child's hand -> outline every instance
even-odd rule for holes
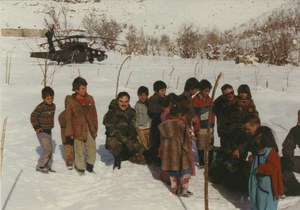
[[[197,141],[197,137],[196,137],[193,135],[191,135],[191,139],[194,141]]]
[[[70,136],[71,139],[75,139],[74,138],[73,134],[72,136]]]
[[[39,134],[39,133],[44,131],[42,130],[44,129],[40,128],[36,130],[36,133]]]
[[[259,172],[258,167],[255,172],[255,174],[258,174]]]
[[[234,152],[232,154],[232,158],[239,159],[240,156],[239,151],[237,148],[235,151],[234,149]]]
[[[198,123],[199,121],[197,117],[195,115],[192,119],[193,124],[194,123]]]
[[[249,107],[248,112],[253,112],[253,110],[254,109],[250,108]]]
[[[140,130],[139,128],[136,128],[136,133],[139,134]]]
[[[248,158],[248,161],[251,165],[253,161],[253,156],[251,154]]]

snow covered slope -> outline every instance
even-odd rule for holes
[[[36,46],[36,39],[7,38],[1,37],[0,57],[1,75],[1,128],[5,117],[8,116],[4,151],[3,170],[1,188],[1,195],[2,209],[77,209],[191,209],[204,209],[204,170],[197,170],[197,175],[191,179],[190,189],[195,195],[189,198],[181,198],[171,195],[169,187],[159,180],[160,170],[152,165],[148,166],[133,165],[127,161],[123,162],[121,170],[112,170],[113,158],[105,148],[105,128],[101,125],[102,119],[108,108],[110,101],[114,98],[116,79],[119,68],[125,57],[113,52],[108,53],[108,59],[100,63],[88,64],[90,63],[66,65],[59,69],[55,74],[52,87],[55,91],[55,103],[57,107],[53,132],[53,168],[57,170],[56,174],[42,174],[35,171],[35,166],[41,150],[30,122],[30,115],[36,105],[41,102],[40,92],[42,88],[42,73],[36,58],[29,58],[29,46]],[[170,81],[170,87],[166,93],[174,92],[180,94],[183,90],[185,81],[194,75],[195,64],[199,62],[198,67],[203,66],[199,74],[199,79],[207,79],[213,83],[216,75],[223,71],[223,76],[218,87],[217,96],[221,93],[219,88],[226,83],[231,83],[236,91],[238,86],[245,83],[249,85],[263,124],[271,127],[277,133],[277,141],[279,149],[288,131],[296,122],[296,113],[300,107],[299,84],[300,68],[290,66],[280,67],[264,65],[257,67],[235,65],[234,62],[213,62],[167,57],[150,57],[136,56],[124,64],[121,74],[119,91],[128,91],[132,97],[131,102],[132,107],[137,100],[136,89],[142,85],[147,86],[152,94],[152,85],[154,81],[163,79],[168,85],[169,81],[169,73],[175,68]],[[98,136],[96,140],[97,150],[97,158],[95,166],[95,175],[88,174],[83,177],[79,177],[76,171],[68,171],[65,165],[59,125],[57,119],[58,115],[64,108],[64,99],[66,95],[72,93],[71,86],[73,79],[80,74],[88,81],[88,92],[94,96],[98,113],[99,125]],[[215,185],[209,184],[210,209],[222,210],[235,209],[250,209],[247,194],[232,192]],[[289,197],[279,202],[279,209],[294,209],[300,201],[299,197]],[[13,48],[12,56],[10,84],[5,84],[5,73],[6,57]],[[132,73],[127,89],[125,85],[131,71]],[[49,68],[50,72],[54,70],[55,66],[53,62]],[[179,89],[175,87],[179,76]],[[219,138],[214,141],[219,145]],[[196,147],[194,153],[197,161]],[[268,80],[269,88],[265,85]],[[258,76],[255,80],[255,71]],[[296,154],[300,154],[299,148]]]

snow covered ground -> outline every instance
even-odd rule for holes
[[[55,103],[57,107],[53,132],[53,167],[58,172],[54,174],[42,174],[35,171],[35,166],[41,150],[30,122],[30,115],[36,105],[41,102],[40,92],[42,88],[42,72],[36,59],[29,57],[29,46],[36,47],[36,40],[24,38],[8,38],[0,37],[1,47],[1,129],[5,117],[8,116],[5,141],[1,190],[1,201],[2,209],[131,209],[204,209],[204,170],[197,170],[197,175],[191,179],[190,189],[195,195],[188,198],[181,198],[171,195],[169,187],[159,180],[160,172],[154,165],[144,166],[132,164],[127,161],[123,162],[121,170],[112,170],[113,158],[104,147],[105,141],[105,129],[101,122],[110,102],[114,98],[116,85],[116,77],[121,64],[126,57],[113,52],[108,52],[108,59],[100,63],[68,64],[60,68],[55,74],[52,87],[55,91]],[[213,61],[184,59],[173,57],[150,57],[136,56],[124,64],[121,74],[119,91],[128,91],[132,97],[131,102],[132,107],[137,100],[136,89],[142,85],[147,86],[152,94],[152,84],[157,80],[164,80],[168,85],[171,71],[175,68],[170,81],[170,87],[167,92],[180,94],[183,90],[185,81],[194,75],[196,63],[200,79],[204,78],[214,83],[215,77],[222,71],[223,75],[217,91],[217,96],[221,94],[220,87],[226,83],[231,83],[236,91],[238,86],[245,83],[249,85],[263,124],[271,127],[277,133],[277,141],[280,148],[288,130],[296,124],[296,113],[300,108],[299,84],[300,72],[299,67],[286,66],[282,67],[270,66],[263,64],[257,67],[237,65],[232,61]],[[57,117],[64,108],[64,99],[67,94],[71,94],[71,83],[79,74],[88,81],[88,92],[94,96],[98,113],[99,127],[97,141],[97,158],[95,166],[95,175],[88,174],[82,177],[78,176],[77,171],[68,171],[65,165]],[[215,185],[209,184],[210,209],[250,209],[247,194],[232,192]],[[300,197],[287,197],[279,202],[279,209],[296,209],[296,204],[300,202]],[[13,48],[12,54],[10,84],[5,84],[5,75],[6,57]],[[48,70],[52,72],[56,66],[52,62]],[[127,88],[124,87],[131,71],[132,73]],[[259,78],[255,80],[255,71]],[[178,77],[180,82],[176,90]],[[197,154],[195,149],[194,154],[197,160]],[[216,146],[220,141],[216,139]],[[295,153],[300,154],[300,149]],[[265,87],[268,80],[268,88]]]
[[[108,59],[102,62],[64,65],[56,72],[51,86],[55,91],[55,103],[57,107],[53,132],[53,167],[58,173],[45,175],[34,171],[41,150],[34,131],[30,123],[30,115],[34,108],[42,101],[40,92],[42,88],[42,71],[36,59],[29,57],[30,48],[37,49],[37,43],[45,42],[45,39],[14,38],[0,37],[0,69],[1,130],[6,116],[8,117],[4,148],[3,171],[1,177],[1,206],[3,210],[29,209],[33,210],[46,209],[153,209],[157,210],[182,209],[204,209],[204,170],[197,170],[197,175],[191,179],[190,189],[195,195],[188,198],[180,198],[172,195],[166,185],[159,180],[160,170],[153,165],[143,166],[132,164],[127,161],[123,162],[121,170],[112,170],[113,158],[105,148],[105,129],[101,122],[110,102],[115,96],[117,74],[121,64],[126,57],[114,52],[108,52]],[[157,80],[162,80],[171,85],[167,92],[180,94],[183,90],[185,81],[189,78],[195,76],[195,65],[200,79],[208,79],[213,84],[217,75],[222,71],[223,75],[218,88],[216,97],[221,94],[220,87],[226,83],[230,83],[236,91],[240,83],[249,85],[263,124],[271,127],[277,135],[279,149],[290,128],[296,125],[296,114],[300,107],[300,68],[289,66],[279,67],[262,64],[256,67],[237,65],[232,61],[215,61],[183,59],[175,57],[154,57],[134,56],[124,64],[121,74],[119,91],[128,91],[131,96],[131,103],[133,107],[138,98],[136,94],[137,88],[142,85],[147,86],[152,94],[152,85]],[[218,23],[220,18],[225,18],[225,10],[232,13],[242,11],[252,17],[265,6],[271,9],[285,2],[280,0],[250,1],[257,6],[260,2],[260,8],[247,5],[248,11],[240,10],[243,1],[227,1],[224,7],[216,5],[219,10],[213,10],[210,17],[201,16],[207,8],[214,8],[212,1],[204,0],[194,6],[188,5],[187,10],[183,9],[182,1],[158,0],[139,1],[135,0],[118,1],[101,0],[100,7],[94,13],[106,13],[129,24],[133,23],[138,27],[143,27],[149,35],[163,33],[175,33],[184,21],[211,21],[225,27],[225,22]],[[58,121],[58,115],[64,108],[64,97],[72,92],[71,83],[79,74],[88,81],[88,93],[94,96],[98,113],[99,127],[97,142],[97,158],[95,166],[95,175],[88,174],[80,178],[76,171],[68,171],[65,165]],[[0,28],[44,28],[43,5],[48,1],[0,1]],[[251,209],[247,194],[229,191],[219,186],[209,184],[209,209]],[[297,205],[300,201],[300,197],[288,197],[279,201],[279,209],[298,209]],[[94,4],[69,5],[75,10],[72,21],[81,20],[84,15],[78,12],[93,9]],[[12,54],[10,84],[5,84],[7,55]],[[233,20],[239,21],[246,16],[236,13]],[[57,68],[53,62],[49,67],[50,72]],[[131,72],[132,72],[127,88],[124,87]],[[300,149],[296,148],[296,154],[300,156]],[[170,73],[174,67],[174,71],[170,79]],[[198,154],[194,149],[195,160]],[[219,138],[214,141],[219,145]],[[158,23],[158,30],[154,30]],[[300,175],[296,174],[299,181]],[[179,84],[176,90],[178,78]]]

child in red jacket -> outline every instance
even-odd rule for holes
[[[268,210],[276,210],[278,205],[279,197],[280,194],[283,194],[283,186],[281,168],[280,158],[278,154],[278,149],[272,130],[268,127],[262,126],[257,129],[255,136],[256,138],[254,142],[255,147],[259,149],[254,156],[251,168],[249,180],[249,193],[251,208],[253,210],[267,209]]]

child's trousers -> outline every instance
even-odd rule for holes
[[[190,175],[191,174],[186,174],[180,177],[172,176],[170,176],[171,186],[171,192],[175,195],[184,195],[188,190]]]
[[[73,166],[74,156],[74,140],[70,139],[70,140],[66,142],[68,143],[63,144],[64,146],[64,151],[66,163],[67,166]]]
[[[91,165],[94,165],[96,158],[96,145],[95,140],[92,136],[88,127],[88,131],[87,140],[83,140],[75,139],[74,141],[75,159],[75,166],[80,170],[85,170],[84,151],[85,149],[86,151],[86,162]]]
[[[42,148],[42,153],[41,151],[40,157],[38,161],[37,167],[44,167],[49,168],[52,161],[52,135],[44,132],[41,132],[37,134],[37,137]]]

